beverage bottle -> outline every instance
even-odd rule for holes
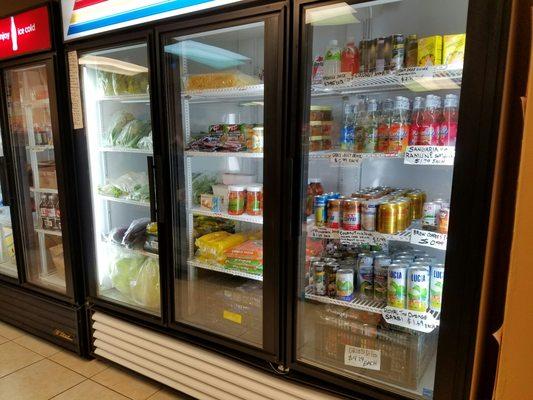
[[[355,129],[354,146],[354,151],[358,152],[362,152],[364,147],[365,128],[364,124],[366,119],[366,110],[364,102],[361,101],[356,107]]]
[[[442,146],[455,146],[456,142],[457,133],[458,113],[458,96],[453,94],[449,94],[445,96],[444,104],[443,115],[439,130],[438,137],[438,141],[437,145]]]
[[[404,153],[408,144],[409,126],[409,118],[408,114],[409,110],[409,100],[406,98],[398,95],[395,99],[394,107],[389,138],[389,153]]]
[[[343,150],[348,150],[353,151],[354,147],[355,139],[355,105],[349,103],[345,103],[344,110],[344,120],[341,132],[340,139],[340,148]]]
[[[55,194],[53,203],[54,205],[55,213],[54,224],[53,228],[57,230],[61,230],[61,214],[59,201],[59,197]]]
[[[47,211],[46,228],[44,229],[52,230],[54,227],[55,218],[56,216],[54,200],[54,196],[50,195],[49,197],[48,195],[48,200],[46,205],[47,207]]]
[[[11,32],[12,50],[14,51],[18,51],[18,38],[17,29],[15,23],[14,17],[11,17]]]
[[[46,229],[46,222],[48,214],[47,203],[47,198],[46,194],[41,196],[41,201],[39,205],[39,212],[41,219],[41,225],[43,229]]]
[[[329,43],[326,49],[324,60],[324,76],[333,76],[337,75],[340,71],[341,67],[341,51],[336,40],[332,39]]]
[[[359,52],[355,44],[355,38],[349,37],[347,42],[341,53],[341,73],[349,73],[353,75],[359,71]]]
[[[421,134],[422,127],[423,109],[423,101],[424,101],[422,97],[415,97],[413,104],[413,111],[411,117],[411,121],[409,133],[409,138],[408,142],[410,146],[419,145],[419,138]]]
[[[362,152],[367,153],[372,153],[376,152],[377,143],[378,137],[378,118],[377,103],[376,99],[370,99],[368,103],[367,112],[365,117],[364,126],[364,132],[363,145]]]
[[[441,100],[440,96],[432,95],[431,94],[426,96],[426,103],[425,108],[423,114],[421,131],[419,137],[418,144],[427,146],[436,143],[436,140],[439,129],[441,112],[440,113]]]
[[[387,153],[389,150],[389,136],[392,118],[393,100],[391,99],[386,99],[383,103],[382,110],[378,122],[378,131],[377,152],[383,153]]]

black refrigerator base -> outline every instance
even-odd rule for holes
[[[74,306],[47,299],[36,294],[4,283],[0,283],[0,320],[44,339],[67,350],[74,352],[84,357],[88,357],[87,333],[85,307]]]

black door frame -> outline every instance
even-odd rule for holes
[[[458,138],[451,203],[453,208],[450,224],[446,259],[447,275],[439,338],[434,399],[445,400],[467,399],[469,395],[484,258],[494,167],[494,158],[498,136],[500,107],[511,1],[507,0],[470,0],[467,24],[467,44],[463,74]],[[286,343],[291,378],[353,397],[383,399],[404,398],[399,394],[329,372],[297,360],[296,345],[297,303],[297,269],[299,253],[298,244],[301,240],[301,212],[302,196],[300,188],[305,156],[302,152],[302,134],[292,135],[288,143],[288,158],[294,162],[294,174],[285,187],[290,196],[291,212],[291,244],[285,249],[290,267],[286,296],[288,300]],[[301,132],[305,123],[302,119],[308,93],[305,70],[308,66],[305,59],[307,50],[305,26],[305,9],[334,4],[340,1],[295,0],[293,14],[291,85],[290,132]],[[359,0],[349,4],[368,2]]]

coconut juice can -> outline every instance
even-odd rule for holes
[[[387,289],[388,269],[388,265],[374,265],[374,300],[384,302],[387,300]]]
[[[405,308],[406,298],[406,277],[407,269],[405,266],[396,264],[391,264],[388,269],[387,288],[387,302],[389,306],[399,308]]]
[[[353,298],[354,290],[354,273],[352,269],[340,269],[336,271],[336,295],[338,299],[348,301]]]
[[[440,311],[442,303],[442,295],[444,280],[444,264],[436,264],[431,268],[430,291],[430,309],[434,311]]]
[[[427,311],[429,304],[429,295],[430,277],[429,268],[425,267],[412,267],[408,269],[407,278],[407,307],[409,310],[423,312]]]

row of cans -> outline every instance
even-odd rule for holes
[[[423,218],[426,194],[419,190],[396,190],[380,198],[375,199],[360,197],[361,193],[355,193],[349,198],[342,196],[338,193],[328,193],[324,195],[315,196],[314,201],[315,226],[326,226],[333,229],[340,229],[352,231],[362,230],[369,231],[376,231],[387,234],[395,234],[408,228],[414,220]]]

